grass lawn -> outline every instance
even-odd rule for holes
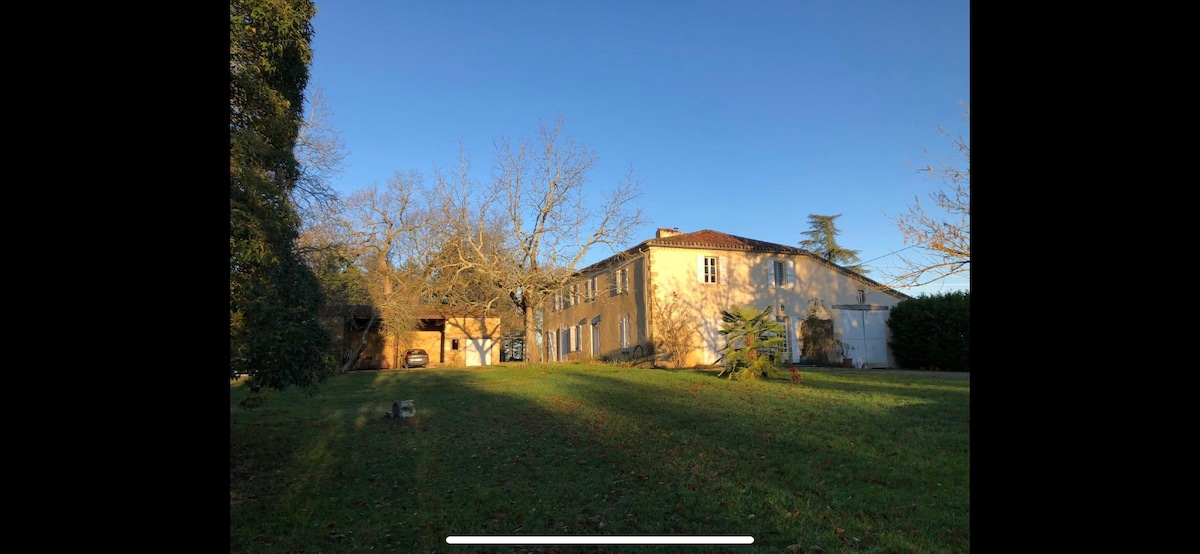
[[[603,365],[514,365],[481,368],[362,372],[334,377],[311,398],[298,391],[271,394],[267,405],[248,410],[236,406],[249,392],[240,380],[230,385],[230,552],[236,552],[678,552],[970,552],[970,381],[889,371],[803,370],[803,381],[733,382],[715,378],[716,371],[638,369]],[[469,546],[445,544],[447,535],[751,535],[753,546]],[[394,400],[414,399],[417,417],[407,420],[384,418]]]

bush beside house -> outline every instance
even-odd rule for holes
[[[888,343],[902,368],[919,369],[965,371],[970,370],[970,301],[969,292],[960,291],[935,295],[924,295],[901,302],[892,309],[888,324],[892,336]]]

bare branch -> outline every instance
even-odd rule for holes
[[[900,254],[903,268],[887,274],[894,286],[918,286],[944,279],[949,276],[969,273],[970,257],[970,148],[963,136],[952,136],[939,125],[940,132],[950,140],[958,157],[946,161],[930,153],[937,166],[931,165],[915,170],[942,182],[942,188],[930,195],[936,210],[931,214],[916,199],[896,221],[906,244],[916,248],[916,254]],[[969,106],[963,104],[966,113],[962,118],[969,123]]]
[[[310,215],[317,207],[331,208],[338,197],[329,183],[343,172],[348,152],[339,132],[332,127],[333,110],[327,103],[322,87],[314,84],[310,86],[306,100],[308,110],[298,135],[294,150],[299,170],[299,174],[292,192],[293,201],[306,215]]]
[[[552,123],[540,125],[535,143],[500,138],[495,144],[496,156],[489,183],[480,185],[469,178],[469,164],[463,154],[457,175],[450,177],[439,171],[437,186],[447,229],[453,230],[438,269],[449,284],[453,282],[457,299],[474,294],[472,302],[494,310],[502,299],[522,314],[527,346],[527,360],[536,361],[536,330],[535,312],[541,308],[548,293],[564,285],[593,248],[602,245],[614,247],[627,241],[633,229],[643,222],[635,203],[641,191],[631,173],[611,191],[601,195],[591,193],[589,174],[596,162],[596,154],[564,132],[565,121],[560,117]]]

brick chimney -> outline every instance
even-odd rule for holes
[[[669,237],[684,234],[676,227],[674,228],[658,228],[656,234],[656,238],[665,238]]]

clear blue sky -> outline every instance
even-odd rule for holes
[[[318,0],[310,81],[322,88],[350,154],[346,170],[333,187],[344,194],[385,182],[396,171],[417,170],[430,179],[434,168],[453,169],[462,142],[480,180],[489,178],[495,138],[534,139],[539,123],[565,116],[567,131],[598,154],[590,186],[607,190],[631,168],[643,191],[640,203],[648,222],[637,240],[652,238],[657,227],[677,227],[684,232],[704,229],[797,246],[811,214],[838,215],[839,244],[857,250],[876,280],[884,280],[879,269],[899,263],[894,253],[906,247],[894,220],[916,196],[925,204],[938,184],[913,171],[932,162],[924,149],[950,156],[949,141],[939,134],[938,125],[970,141],[960,102],[970,104],[969,0],[854,1],[526,0],[482,1]],[[953,277],[943,284],[903,290],[911,294],[969,289],[967,277]],[[610,254],[599,251],[588,263]]]

